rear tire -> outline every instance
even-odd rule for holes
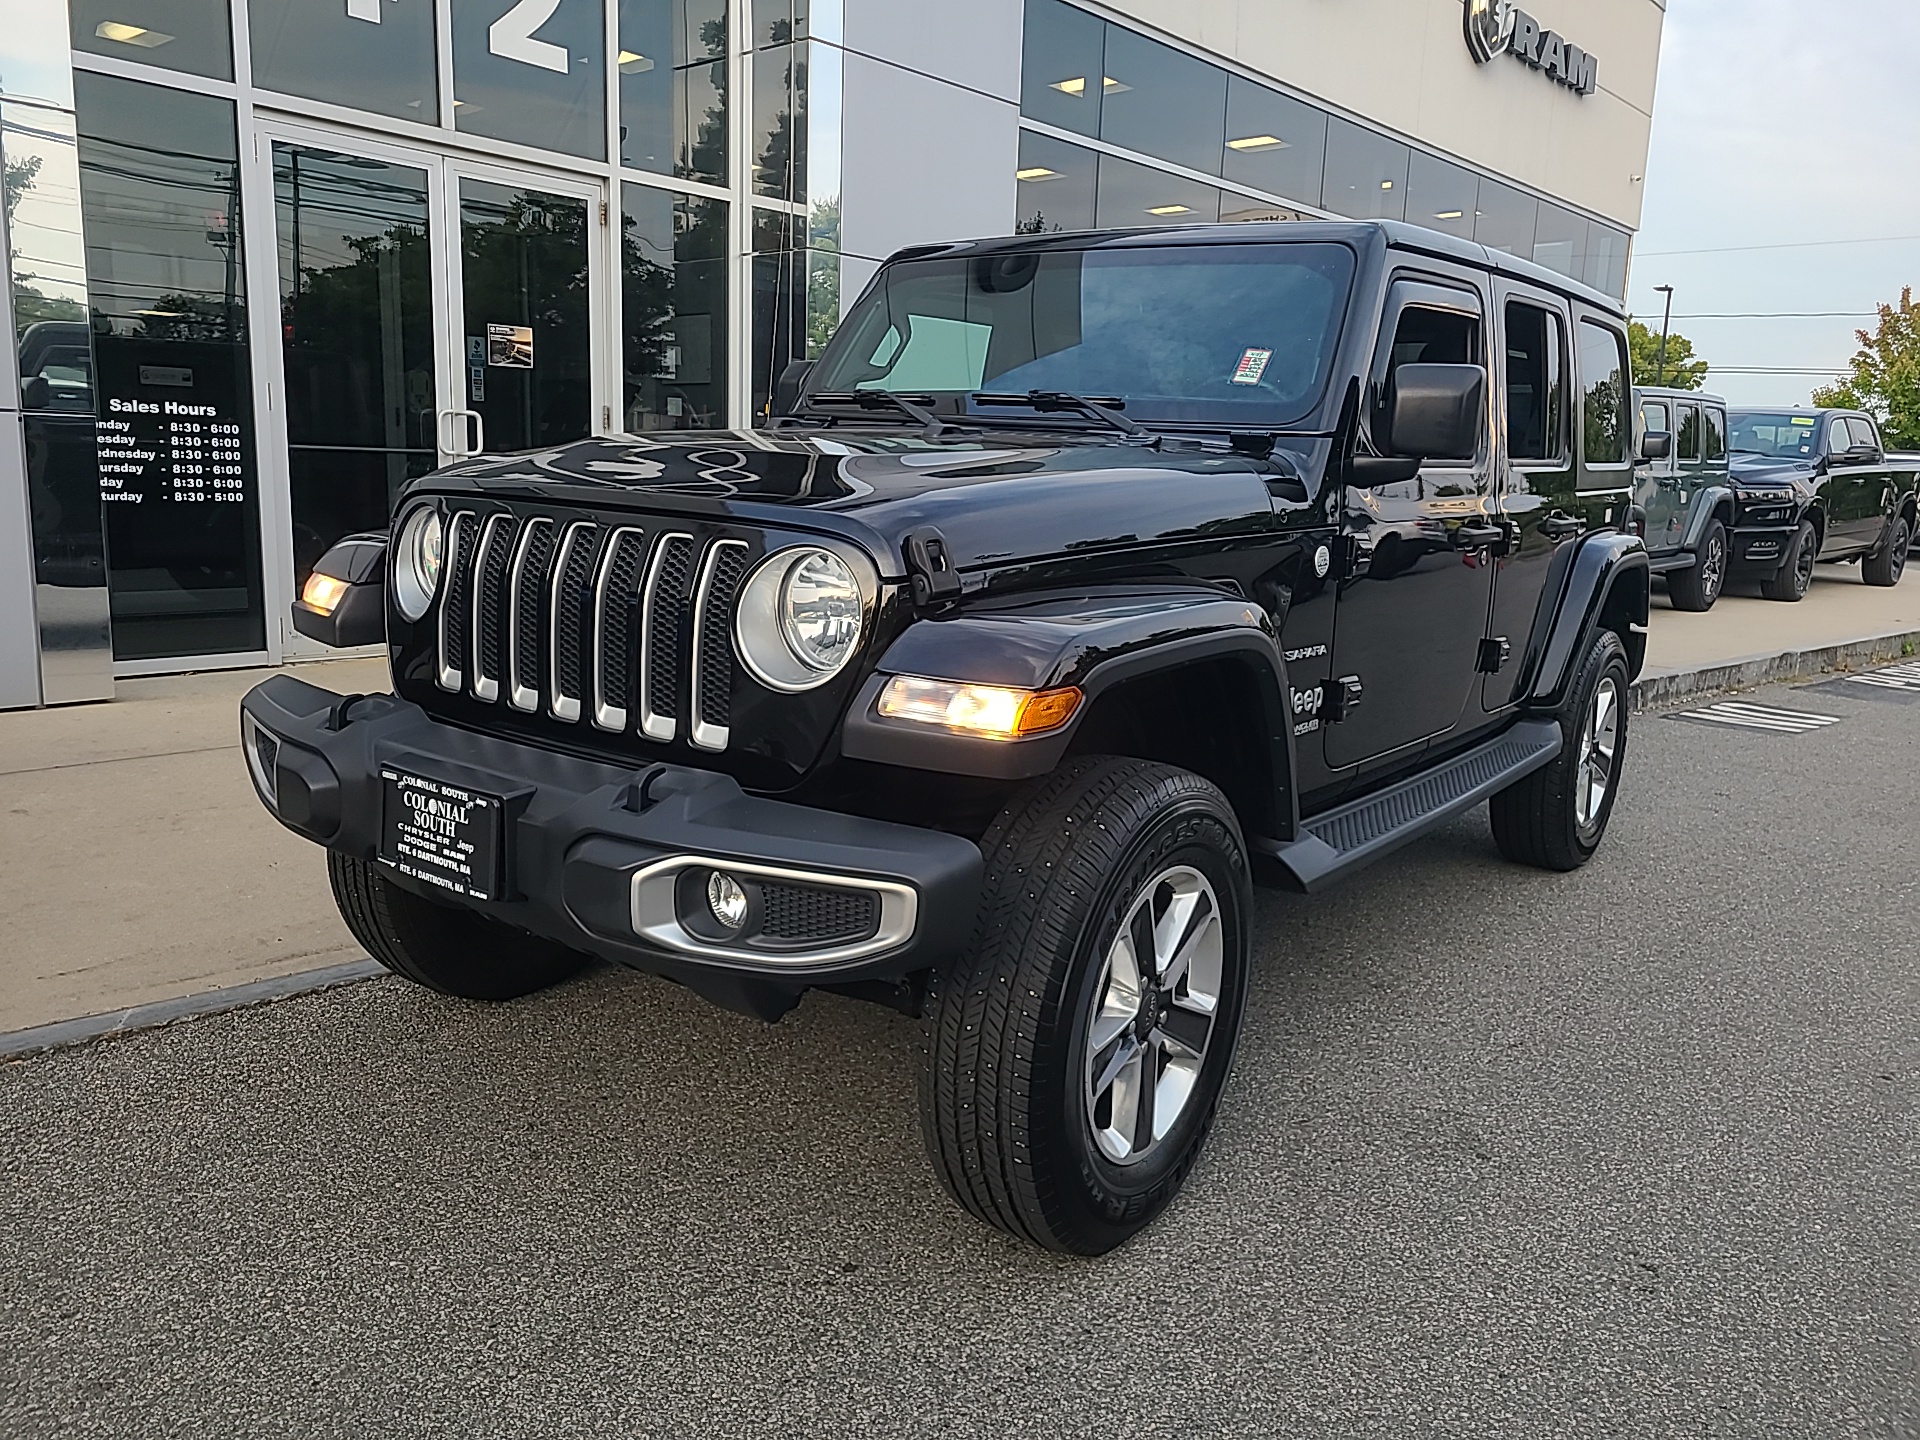
[[[438,904],[419,897],[388,880],[374,864],[328,851],[328,871],[339,912],[355,938],[373,958],[394,973],[442,994],[473,1000],[502,1001],[527,995],[570,977],[588,962],[584,955],[457,906]]]
[[[1566,873],[1584,865],[1599,848],[1614,806],[1628,741],[1629,676],[1626,652],[1618,635],[1607,629],[1596,636],[1559,716],[1566,744],[1550,764],[1492,796],[1489,812],[1496,844],[1508,861]]]
[[[1761,593],[1767,599],[1790,603],[1802,601],[1810,587],[1819,548],[1818,533],[1811,521],[1803,520],[1779,570],[1761,585]]]
[[[1669,598],[1674,609],[1689,612],[1710,611],[1722,593],[1728,565],[1728,544],[1726,528],[1720,520],[1714,518],[1709,523],[1696,552],[1695,564],[1687,569],[1671,572],[1668,577]]]
[[[931,1047],[920,1096],[923,1131],[932,1165],[952,1199],[982,1221],[1047,1249],[1088,1255],[1107,1252],[1149,1224],[1176,1194],[1202,1148],[1229,1070],[1244,1008],[1251,895],[1246,851],[1234,813],[1220,790],[1201,777],[1161,764],[1098,756],[1071,762],[1005,809],[981,842],[987,862],[980,925],[972,951],[934,979]]]
[[[1902,577],[1913,538],[1912,527],[1904,515],[1896,518],[1886,543],[1879,552],[1867,556],[1862,563],[1862,577],[1865,584],[1887,588],[1896,585]]]

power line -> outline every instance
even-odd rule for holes
[[[1776,250],[1890,243],[1907,243],[1920,241],[1920,235],[1843,239],[1742,246],[1727,246],[1660,252],[1638,252],[1638,259],[1659,257],[1702,255]]]
[[[1877,318],[1878,311],[1870,312],[1699,312],[1675,315],[1673,319],[1788,319],[1843,318],[1860,319]]]
[[[1709,375],[1726,374],[1753,375],[1816,376],[1849,376],[1852,371],[1841,369],[1763,367],[1735,367],[1711,365]]]

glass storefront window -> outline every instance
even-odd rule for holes
[[[808,33],[809,0],[751,0],[752,33],[749,44],[755,48],[787,44],[806,37]]]
[[[346,533],[387,528],[393,501],[404,482],[433,468],[436,456],[433,422],[437,412],[427,173],[407,166],[275,143],[273,159],[296,585],[303,584],[317,558]]]
[[[1558,206],[1543,202],[1539,206],[1534,243],[1531,255],[1535,262],[1571,278],[1580,279],[1587,271],[1587,247],[1590,221]]]
[[[623,190],[622,238],[624,425],[629,432],[715,428],[725,423],[728,338],[726,203],[628,183]]]
[[[1017,195],[1017,233],[1041,234],[1094,228],[1097,153],[1035,132],[1022,131],[1016,171]]]
[[[1104,154],[1099,158],[1095,221],[1100,228],[1187,224],[1218,221],[1221,192],[1215,187]]]
[[[1626,233],[1595,221],[1590,235],[1587,268],[1584,278],[1593,287],[1617,299],[1625,296],[1630,238]]]
[[[1482,178],[1479,185],[1478,217],[1474,233],[1474,240],[1485,247],[1530,258],[1533,252],[1539,203],[1535,197],[1493,180]]]
[[[228,101],[82,71],[74,75],[79,124],[80,172],[92,307],[103,486],[128,498],[107,506],[115,656],[123,660],[262,650],[266,641],[259,540],[259,514],[234,106]]]
[[[1027,0],[1025,9],[1020,113],[1036,120],[1090,137],[1099,135],[1105,74],[1103,56],[1107,26],[1099,18],[1059,0]]]
[[[320,5],[311,0],[249,0],[249,25],[254,84],[261,88],[432,125],[439,124],[436,61],[434,0],[342,0]]]
[[[1321,205],[1334,213],[1356,219],[1405,219],[1410,154],[1408,146],[1336,117],[1330,121]]]
[[[1479,177],[1461,167],[1421,152],[1414,152],[1410,165],[1406,219],[1411,223],[1469,240],[1474,236]]]
[[[1204,173],[1221,173],[1228,85],[1225,71],[1120,26],[1110,26],[1106,37],[1100,139]]]
[[[727,11],[725,0],[619,0],[619,26],[620,160],[634,168],[722,185],[727,184]]]
[[[456,129],[468,133],[598,160],[606,155],[606,106],[604,64],[605,16],[600,0],[461,0],[452,10],[453,78]]]
[[[767,197],[797,201],[806,199],[806,125],[808,45],[794,44],[758,51],[752,58],[753,107],[751,137],[754,193]]]
[[[588,201],[578,197],[472,179],[460,180],[461,290],[468,386],[463,405],[483,417],[485,448],[500,453],[582,440],[591,432],[592,372]]]
[[[1309,204],[1316,204],[1322,194],[1328,117],[1316,108],[1234,75],[1229,81],[1223,176],[1230,180]]]
[[[233,79],[232,52],[228,0],[70,0],[69,21],[74,50],[224,80]]]
[[[751,412],[756,418],[766,414],[775,381],[792,361],[807,357],[807,226],[800,217],[777,211],[756,209],[753,216],[753,304],[751,350]]]

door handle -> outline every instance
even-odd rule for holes
[[[1656,483],[1658,488],[1670,490],[1678,488],[1680,482],[1677,476],[1664,475],[1657,477]]]
[[[1463,523],[1454,531],[1457,544],[1465,548],[1476,548],[1498,544],[1505,540],[1507,534],[1499,525]]]
[[[484,449],[484,424],[482,416],[478,412],[463,409],[441,411],[438,418],[439,433],[436,438],[445,453],[458,457],[467,457],[481,454]],[[461,443],[470,436],[472,444],[468,445]]]
[[[1558,540],[1580,533],[1586,529],[1586,521],[1576,517],[1563,515],[1550,515],[1541,522],[1540,528],[1542,533],[1550,539]]]

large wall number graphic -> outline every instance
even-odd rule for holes
[[[490,25],[488,33],[490,51],[498,56],[563,74],[570,73],[569,53],[564,46],[534,38],[534,32],[549,20],[558,8],[561,0],[517,0],[513,7]]]

